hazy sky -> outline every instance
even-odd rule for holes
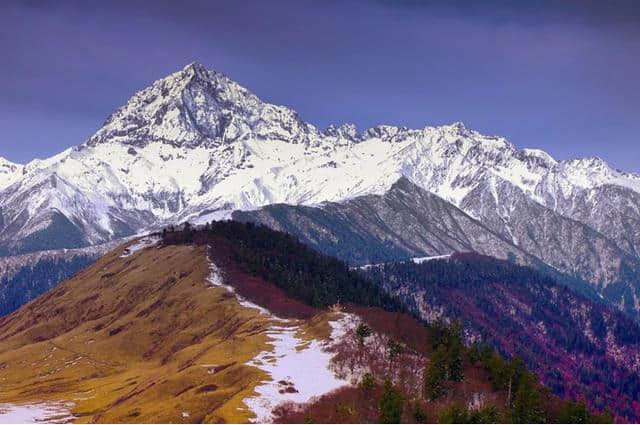
[[[416,127],[461,121],[478,131],[505,136],[518,146],[543,148],[560,159],[584,156],[600,156],[622,169],[640,172],[640,1],[597,0],[529,1],[278,1],[110,1],[54,2],[2,0],[0,4],[0,156],[19,162],[45,157],[85,141],[135,91],[195,60],[228,75],[267,101],[291,106],[306,120],[322,128],[331,123],[354,122],[362,129],[380,123]]]

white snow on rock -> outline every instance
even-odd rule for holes
[[[125,258],[131,256],[137,252],[147,248],[153,246],[157,245],[160,241],[160,237],[154,236],[148,236],[140,239],[134,243],[125,248],[124,252],[121,256],[121,258]]]
[[[20,179],[25,166],[11,162],[0,156],[0,190],[4,189]]]
[[[243,401],[256,416],[254,423],[266,423],[273,420],[273,409],[285,402],[304,403],[311,401],[315,398],[346,385],[350,385],[349,381],[337,378],[330,367],[333,354],[327,351],[332,342],[313,340],[308,344],[296,335],[301,329],[297,326],[273,326],[267,334],[274,349],[268,351],[264,351],[247,364],[262,369],[270,375],[271,380],[263,382],[254,389],[259,394]],[[345,328],[350,322],[350,315],[344,315],[340,320],[328,322],[332,328],[331,339],[335,345],[346,332]],[[300,351],[296,347],[303,347]]]
[[[5,424],[19,424],[52,423],[69,423],[75,419],[70,410],[72,405],[68,403],[50,402],[45,403],[23,404],[0,404],[0,423]]]
[[[367,270],[373,267],[379,266],[380,265],[385,263],[380,263],[382,264],[367,264],[360,266],[350,268],[352,269],[356,269]]]

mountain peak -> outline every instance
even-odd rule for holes
[[[352,123],[345,123],[338,126],[332,124],[322,131],[322,134],[326,136],[333,137],[341,138],[353,141],[358,141],[362,139],[362,136],[359,132],[356,125]]]
[[[107,142],[142,147],[154,142],[186,147],[205,146],[216,146],[239,140],[255,139],[280,140],[298,143],[308,142],[310,132],[316,129],[302,121],[292,109],[266,103],[248,90],[219,72],[209,70],[200,63],[194,62],[187,65],[183,69],[153,83],[130,98],[127,104],[112,114],[104,125],[87,143],[90,147]]]
[[[239,88],[240,86],[221,73],[214,70],[211,70],[199,62],[192,62],[184,67],[182,70],[171,75],[179,74],[184,75],[185,80],[192,81],[197,81],[210,84],[215,87],[229,85],[231,83]],[[170,74],[167,78],[171,78]]]
[[[444,132],[460,136],[467,136],[471,131],[466,127],[464,123],[460,121],[457,121],[447,125],[443,125],[439,127]]]
[[[195,61],[186,65],[183,69],[183,71],[188,71],[207,72],[208,70],[204,65],[196,61]]]
[[[14,163],[0,156],[0,190],[5,188],[12,184],[19,179],[24,169],[24,165]]]
[[[114,142],[141,147],[153,142],[169,143],[175,146],[194,146],[200,144],[220,143],[225,136],[232,121],[242,120],[248,112],[259,107],[261,103],[259,99],[247,90],[220,73],[208,70],[204,65],[194,62],[186,65],[183,69],[156,81],[150,86],[134,94],[125,105],[113,113],[102,128],[88,141],[89,146],[107,142]]]
[[[21,165],[8,160],[5,158],[1,156],[0,157],[0,167],[2,167],[7,166],[5,167],[14,166],[19,166]]]
[[[449,125],[450,128],[460,132],[463,132],[467,130],[467,128],[464,123],[460,121],[456,121]]]

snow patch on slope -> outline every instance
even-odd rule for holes
[[[453,255],[451,254],[445,254],[447,255],[443,255],[424,257],[420,257],[412,258],[411,261],[417,264],[422,264],[422,263],[434,260],[439,260],[448,259]]]
[[[47,403],[24,404],[0,404],[0,423],[7,424],[23,424],[27,423],[31,424],[42,423],[69,423],[75,419],[70,410],[73,405],[68,403],[46,402]]]
[[[257,416],[254,422],[263,423],[273,420],[272,410],[284,402],[304,403],[342,386],[351,384],[348,380],[337,378],[330,366],[333,354],[327,350],[339,342],[356,322],[353,315],[342,313],[340,319],[327,322],[331,328],[331,335],[329,341],[312,340],[308,342],[298,336],[302,330],[298,321],[279,318],[264,308],[245,299],[237,293],[231,285],[226,284],[223,270],[209,260],[210,273],[207,281],[210,287],[223,288],[235,295],[240,305],[256,310],[273,320],[266,335],[272,348],[262,352],[246,364],[258,368],[270,374],[270,380],[261,382],[255,389],[257,395],[246,398],[243,403]]]
[[[327,350],[332,343],[325,341],[313,340],[308,344],[296,335],[301,329],[297,326],[273,326],[266,335],[271,339],[272,350],[263,352],[247,364],[262,369],[271,376],[271,381],[264,381],[254,389],[258,395],[245,399],[244,402],[256,416],[254,422],[259,423],[270,422],[273,418],[272,411],[280,404],[289,402],[300,403],[307,403],[315,398],[346,385],[350,385],[350,381],[337,378],[330,366],[333,354]],[[346,330],[351,322],[350,315],[345,315],[338,320],[328,322],[332,329],[331,338],[334,344],[339,343],[340,339],[346,334]]]
[[[131,256],[137,252],[150,247],[155,246],[159,243],[161,239],[156,236],[148,236],[139,240],[133,244],[128,246],[124,251],[120,258],[125,258]]]
[[[447,254],[443,255],[432,256],[422,257],[415,257],[406,261],[411,261],[417,264],[422,264],[422,263],[434,260],[442,260],[451,258],[452,254]],[[368,269],[382,266],[389,263],[378,263],[374,264],[368,264],[351,268],[354,269],[368,270]],[[393,261],[396,262],[398,261]]]

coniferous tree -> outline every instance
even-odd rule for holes
[[[356,334],[358,339],[359,346],[362,348],[364,345],[365,339],[371,335],[372,331],[370,327],[365,323],[360,323],[356,330]]]
[[[558,417],[560,423],[575,424],[582,424],[591,422],[591,416],[588,411],[586,405],[582,399],[577,403],[570,401],[566,401],[563,406],[559,414],[559,419]]]
[[[389,340],[387,350],[389,362],[389,366],[390,370],[393,367],[395,359],[401,354],[403,350],[402,345],[397,342],[393,339]]]
[[[376,383],[374,378],[372,374],[370,373],[366,373],[362,378],[360,384],[360,388],[367,393],[370,393],[374,388]]]
[[[444,346],[440,345],[432,355],[425,375],[425,397],[430,400],[435,400],[444,395],[445,391],[444,385],[447,378],[447,353]]]
[[[451,335],[449,339],[449,380],[461,382],[464,378],[463,357],[463,346],[461,332],[461,326],[459,322],[455,322],[451,328]]]
[[[498,423],[500,418],[498,409],[492,405],[487,405],[478,410],[471,411],[469,414],[469,423],[479,424]]]
[[[419,423],[427,423],[428,421],[428,417],[427,415],[422,408],[418,402],[414,406],[413,412],[413,416],[416,422]]]
[[[431,331],[431,337],[430,339],[432,348],[435,350],[442,345],[447,345],[448,334],[447,336],[448,331],[447,327],[442,319],[438,318],[435,323],[432,324]]]
[[[512,423],[544,423],[546,418],[543,409],[539,389],[533,374],[526,372],[522,374],[519,380],[513,403],[512,414]]]
[[[395,424],[400,423],[402,417],[403,407],[403,397],[401,392],[392,385],[391,381],[387,379],[384,384],[383,393],[380,402],[380,423],[391,424]]]
[[[526,366],[524,362],[520,356],[515,355],[509,364],[506,368],[506,379],[509,379],[506,382],[508,394],[507,403],[512,403],[512,396],[515,390],[518,386],[521,379],[526,372],[527,374]]]
[[[592,424],[593,423],[600,424],[609,424],[614,423],[613,415],[612,415],[611,411],[607,408],[605,408],[605,409],[601,414],[593,415],[591,419]]]
[[[461,424],[470,423],[469,413],[467,409],[457,404],[455,404],[447,408],[442,411],[439,417],[438,422],[444,424]]]

